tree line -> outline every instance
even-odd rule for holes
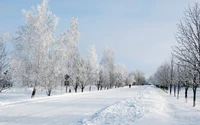
[[[200,83],[200,7],[199,3],[195,3],[193,6],[189,6],[184,12],[184,16],[183,18],[178,25],[177,32],[175,36],[176,37],[177,45],[172,46],[172,51],[173,49],[172,55],[170,59],[170,61],[164,63],[160,66],[158,68],[156,72],[153,76],[150,77],[151,82],[155,84],[156,86],[164,89],[168,89],[169,87],[170,95],[171,95],[173,90],[174,92],[174,96],[178,98],[179,98],[179,92],[181,87],[185,87],[185,98],[187,102],[188,94],[188,89],[192,87],[193,93],[193,105],[195,108],[196,96],[197,88],[199,87]]]
[[[68,92],[70,87],[72,87],[76,93],[79,87],[83,93],[86,86],[90,86],[90,91],[92,84],[96,86],[98,90],[106,89],[110,89],[114,87],[121,87],[125,85],[132,84],[146,84],[144,73],[138,70],[134,72],[128,73],[125,66],[120,64],[115,64],[115,55],[113,50],[108,48],[104,50],[102,59],[99,64],[98,58],[96,52],[95,46],[93,44],[89,49],[87,57],[81,57],[78,48],[78,43],[80,36],[78,29],[78,19],[73,17],[71,21],[69,29],[65,32],[61,33],[60,38],[56,39],[55,35],[57,26],[59,21],[59,18],[51,12],[48,4],[48,0],[44,0],[41,4],[32,7],[31,10],[22,10],[23,16],[24,14],[25,24],[18,27],[16,34],[14,35],[6,35],[4,34],[0,36],[0,46],[1,50],[0,55],[0,79],[5,81],[4,82],[0,81],[0,91],[8,88],[14,85],[32,87],[33,89],[31,97],[34,97],[37,89],[45,89],[48,96],[50,96],[53,89],[57,88],[59,86],[66,86],[66,92]],[[6,39],[12,42],[13,49],[9,54],[6,50]]]

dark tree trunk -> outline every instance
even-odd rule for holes
[[[91,91],[91,86],[90,84],[89,91]]]
[[[51,94],[51,90],[53,89],[48,89],[46,93],[47,93],[47,96],[50,96]]]
[[[69,90],[69,93],[71,93],[71,87]]]
[[[36,91],[36,87],[34,87],[32,93],[31,98],[34,98],[35,96]]]
[[[78,86],[76,85],[74,89],[75,89],[75,93],[77,93]]]
[[[185,87],[185,99],[187,103],[187,98],[188,96],[187,95],[188,91],[188,87]]]
[[[100,84],[97,84],[97,89],[99,92],[100,88]]]
[[[179,94],[180,88],[180,84],[178,82],[177,94],[177,99],[179,99]]]
[[[174,97],[176,97],[176,85],[174,85]]]
[[[197,87],[195,85],[193,88],[193,107],[195,107],[196,95],[196,91]]]
[[[84,90],[84,87],[81,87],[81,92],[85,91]]]
[[[170,96],[172,92],[172,84],[170,84]]]
[[[102,90],[103,86],[100,86],[100,90]]]

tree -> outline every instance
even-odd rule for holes
[[[161,89],[165,89],[167,90],[169,85],[172,83],[171,78],[172,74],[171,74],[172,72],[170,71],[172,71],[169,63],[166,62],[164,63],[158,67],[157,71],[156,72],[153,76],[154,78],[151,79],[155,82],[154,84],[158,87],[163,88]],[[173,81],[174,79],[174,65],[173,67]]]
[[[99,67],[98,58],[96,52],[95,46],[93,46],[95,45],[91,46],[89,50],[89,54],[87,58],[88,60],[88,68],[89,68],[88,72],[89,70],[88,74],[89,72],[88,76],[89,74],[88,78],[89,76],[88,81],[89,86],[90,84],[90,89],[88,90],[91,90],[91,85],[96,85],[98,89],[99,76],[100,78],[99,74],[100,70]]]
[[[77,23],[77,18],[72,18],[71,21],[70,27],[67,33],[66,34],[67,36],[65,37],[69,40],[65,40],[68,51],[67,50],[68,56],[67,54],[68,58],[67,57],[68,61],[66,62],[67,64],[67,72],[68,70],[67,75],[68,73],[70,77],[69,82],[70,80],[70,85],[72,85],[76,93],[79,85],[79,80],[77,74],[78,67],[78,63],[80,58],[78,50],[78,45],[79,35]],[[68,39],[67,37],[68,35]]]
[[[83,57],[80,57],[78,64],[77,76],[79,84],[80,89],[81,87],[81,92],[83,92],[86,85],[87,87],[88,84],[88,80],[90,76],[90,72],[88,59]]]
[[[53,48],[52,48],[55,41],[55,37],[54,37],[57,24],[58,24],[58,18],[54,15],[52,13],[49,9],[48,2],[47,0],[43,0],[42,4],[35,6],[37,7],[31,7],[33,8],[29,11],[25,10],[22,11],[24,16],[25,16],[25,20],[26,24],[24,26],[20,26],[20,28],[17,32],[17,37],[15,37],[13,41],[14,46],[13,61],[15,62],[13,67],[18,67],[18,69],[13,71],[16,75],[14,76],[19,76],[15,78],[15,80],[20,81],[24,81],[28,82],[29,86],[33,86],[33,89],[31,97],[35,97],[36,89],[38,86],[42,86],[46,73],[45,75],[46,70],[50,70],[46,66],[49,60],[49,55]]]
[[[173,81],[174,77],[174,58],[172,54],[172,57],[170,59],[170,96],[172,92]]]
[[[181,75],[180,76],[182,80],[183,87],[185,87],[185,100],[187,103],[188,91],[189,88],[192,84],[192,68],[191,70],[190,65],[187,64],[189,63],[181,62],[182,63],[181,66]]]
[[[124,86],[126,81],[127,75],[129,73],[127,73],[125,65],[119,65],[119,64],[115,66],[115,87],[120,87]]]
[[[197,3],[195,3],[193,7],[188,6],[190,7],[184,11],[184,17],[178,26],[178,31],[176,35],[176,39],[178,43],[179,44],[173,47],[174,54],[177,59],[185,62],[189,64],[194,71],[192,72],[196,72],[192,74],[194,74],[193,87],[193,106],[195,106],[196,94],[196,90],[199,84],[196,79],[197,79],[197,77],[200,73],[200,12],[200,5]],[[200,81],[199,79],[198,81]]]
[[[105,73],[105,71],[107,72],[108,70],[109,76],[108,74],[109,78],[109,84],[108,88],[112,88],[114,85],[114,71],[115,67],[113,66],[115,66],[114,61],[115,63],[114,51],[110,49],[105,48],[107,49],[104,50],[103,57],[101,63],[101,65],[105,68],[103,68]]]
[[[136,85],[144,85],[146,82],[145,77],[143,72],[139,70],[136,70],[134,73],[134,78],[136,82]]]
[[[127,82],[130,86],[131,85],[136,82],[135,80],[134,71],[133,71],[129,73],[127,77]]]
[[[7,40],[10,36],[7,34],[0,34],[0,92],[1,92],[6,89],[11,87],[12,86],[11,75],[8,71],[8,54],[6,50],[6,42],[5,44],[6,38]]]
[[[110,83],[110,78],[109,74],[110,76],[108,69],[107,70],[104,66],[100,65],[100,69],[99,76],[100,76],[98,86],[98,91],[99,89],[102,90],[102,88],[108,88]]]
[[[50,55],[49,53],[48,61],[46,65],[46,69],[44,73],[46,73],[43,76],[43,80],[44,84],[43,85],[47,91],[46,92],[49,97],[51,94],[52,89],[56,88],[60,82],[61,83],[64,79],[64,76],[62,70],[63,66],[62,68],[62,58],[59,57],[61,57],[63,53],[59,53],[59,47],[58,49],[56,45],[55,47],[55,51],[54,49],[53,52],[52,51]]]

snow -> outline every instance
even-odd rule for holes
[[[5,103],[2,105],[0,105],[0,124],[3,125],[33,125],[37,124],[62,125],[112,125],[147,125],[151,124],[158,125],[195,125],[200,124],[200,108],[199,96],[197,96],[197,107],[192,107],[191,90],[189,91],[189,95],[188,103],[186,103],[183,97],[184,93],[183,89],[180,94],[180,99],[176,99],[175,97],[171,96],[167,93],[153,86],[134,86],[130,89],[127,87],[121,88],[108,90],[78,93],[65,94],[59,95],[55,95],[51,97],[43,97],[32,99],[26,99],[19,101],[14,101],[14,99],[12,103]],[[0,100],[3,98],[0,96]]]

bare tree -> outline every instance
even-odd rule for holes
[[[199,84],[196,79],[197,79],[197,77],[200,73],[200,7],[199,3],[195,3],[193,7],[189,6],[189,8],[185,10],[183,19],[178,26],[178,32],[176,35],[176,37],[178,44],[177,46],[173,47],[175,57],[182,61],[187,62],[191,67],[194,71],[196,73],[192,73],[194,74],[193,87],[193,95],[194,93],[193,100],[193,106],[195,106],[196,94],[196,90]],[[199,79],[198,81],[200,81]]]
[[[194,74],[193,85],[193,95],[194,93],[193,100],[193,106],[195,106],[196,94],[196,90],[198,86],[198,84],[196,80],[198,74],[199,76],[200,72],[200,31],[200,7],[198,3],[194,3],[196,4],[192,7],[188,6],[190,7],[184,12],[185,17],[183,18],[183,22],[180,22],[179,26],[178,24],[178,32],[176,36],[178,44],[178,45],[173,48],[175,57],[176,57],[180,60],[186,62],[190,64],[194,71],[198,73],[192,73]]]

